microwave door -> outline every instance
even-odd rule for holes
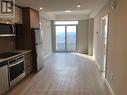
[[[13,35],[11,36],[15,35],[15,29],[13,24],[0,24],[0,36],[4,35],[3,36],[5,35],[6,36],[10,36]]]

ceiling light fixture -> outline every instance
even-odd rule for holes
[[[68,13],[72,11],[68,10],[66,11],[64,11]]]
[[[40,9],[41,10],[43,10],[42,6]]]
[[[80,6],[82,5],[77,5],[78,8],[82,7]]]

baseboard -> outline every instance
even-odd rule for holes
[[[106,78],[105,80],[105,88],[107,95],[115,95],[115,94],[112,88]]]
[[[115,94],[112,88],[106,78],[105,80],[105,85],[106,95],[115,95]],[[100,66],[96,60],[94,60],[97,67],[100,72],[101,70]]]
[[[45,59],[51,55],[53,53],[51,52],[49,53],[45,56],[44,55],[44,59]]]
[[[100,71],[100,66],[96,60],[95,59],[95,63],[99,71]]]

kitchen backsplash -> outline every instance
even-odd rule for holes
[[[0,37],[0,52],[11,51],[15,50],[15,38],[13,37]]]
[[[0,37],[0,52],[11,51],[11,50],[15,50],[15,37]],[[0,23],[5,23],[9,22],[13,24],[16,23],[22,23],[22,9],[18,7],[16,7],[15,12],[15,18],[0,18]]]
[[[0,18],[0,23],[7,23],[8,22],[13,24],[14,23],[22,23],[22,9],[18,7],[15,7],[15,17],[13,18]]]

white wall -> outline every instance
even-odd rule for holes
[[[100,49],[101,25],[101,18],[108,14],[109,16],[109,29],[108,34],[109,32],[108,44],[107,65],[106,74],[106,78],[108,81],[115,94],[116,95],[127,95],[127,73],[126,75],[127,69],[127,11],[126,13],[127,5],[127,0],[115,0],[117,1],[117,5],[115,9],[112,9],[111,6],[111,2],[108,3],[95,18],[94,21],[94,54],[96,61],[97,59],[98,64],[101,64],[99,60],[100,60]],[[109,92],[108,95],[110,95]]]
[[[52,52],[52,45],[51,32],[51,21],[48,20],[41,17],[40,18],[41,24],[41,28],[43,32],[43,53],[44,51],[43,55],[44,53],[44,58],[45,58],[51,54]]]
[[[89,28],[90,24],[92,25],[92,21],[91,19],[91,23],[90,20],[79,20],[79,24],[77,26],[77,52],[81,53],[88,54],[88,49],[89,47],[90,55],[92,55],[93,47],[92,48],[93,44],[92,46],[93,42],[93,34],[92,36],[93,33],[92,28],[90,31]],[[53,51],[55,51],[55,28],[54,21],[52,21],[52,36],[53,42],[52,40],[53,44]]]
[[[89,25],[88,38],[88,55],[93,56],[93,31],[94,23],[94,19],[92,18],[90,19],[89,20]]]
[[[84,20],[89,19],[89,15],[85,14],[62,14],[60,15],[56,15],[56,18],[54,19],[59,20]]]
[[[88,54],[88,38],[89,24],[89,20],[79,20],[79,23],[77,29],[77,50],[79,53],[83,53]]]

